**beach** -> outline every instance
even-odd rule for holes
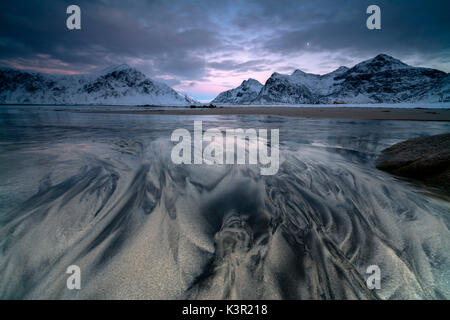
[[[125,110],[104,110],[100,109],[78,110],[75,112],[100,113],[133,114],[164,115],[256,115],[267,115],[319,119],[350,119],[373,120],[400,120],[423,121],[450,121],[450,108],[445,108],[441,109],[414,108],[357,107],[285,107],[281,106],[271,107],[265,107],[242,106],[238,107],[197,108],[187,109],[181,108],[161,109]]]
[[[447,201],[429,195],[432,191],[377,169],[374,162],[383,149],[410,138],[447,133],[450,127],[441,110],[373,110],[338,108],[246,108],[191,109],[167,111],[128,109],[103,106],[34,106],[30,107],[7,107],[0,109],[0,164],[0,244],[0,298],[5,299],[416,299],[449,299],[448,266],[450,239]],[[191,133],[199,119],[205,129],[279,129],[279,170],[273,175],[261,175],[261,164],[176,164],[170,159],[174,144],[170,139],[174,130],[182,128]],[[79,266],[82,272],[81,290],[66,290],[67,267],[71,265]],[[369,290],[365,284],[368,268],[374,264],[382,270],[381,290]],[[389,121],[367,120],[349,117],[377,117],[383,119],[434,119],[442,121]],[[306,116],[327,117],[323,119],[313,119]]]

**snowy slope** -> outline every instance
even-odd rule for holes
[[[266,104],[315,104],[320,103],[327,104],[336,102],[345,103],[393,103],[408,102],[412,103],[423,102],[450,102],[449,75],[442,71],[426,68],[413,67],[387,55],[381,54],[373,58],[362,62],[351,68],[341,67],[330,73],[323,75],[310,74],[297,70],[290,75],[275,73],[268,79],[254,100],[245,102],[234,96],[220,94],[216,99],[221,98],[219,102],[237,104],[243,103]]]
[[[262,103],[284,103],[288,104],[311,103],[319,103],[319,97],[331,94],[335,89],[343,80],[334,80],[338,77],[347,72],[348,68],[344,67],[340,67],[340,68],[328,74],[322,75],[311,74],[298,70],[294,71],[291,75],[286,75],[275,73],[269,78],[257,97],[253,102]]]
[[[418,94],[417,99],[421,101],[431,101],[446,102],[450,102],[450,74],[446,75],[448,76],[442,78],[441,80],[434,84],[429,89],[429,86],[422,89]]]
[[[257,96],[263,86],[261,83],[254,79],[249,79],[243,81],[237,88],[220,93],[211,103],[232,103],[230,104],[238,103],[243,104],[252,102]]]
[[[146,77],[143,73],[126,65],[120,65],[87,75],[53,75],[10,69],[0,69],[0,104],[87,104],[110,105],[138,105],[142,104],[161,105],[184,105],[196,103],[196,101],[177,92],[168,86]]]
[[[388,103],[411,102],[449,102],[441,99],[440,94],[434,90],[438,87],[443,78],[448,75],[444,72],[433,69],[408,66],[402,62],[396,59],[386,55],[379,55],[374,58],[358,64],[339,77],[334,79],[338,81],[342,81],[338,88],[331,94],[320,99],[321,102],[331,103],[334,101],[342,101],[348,103]],[[427,96],[426,92],[432,93]]]

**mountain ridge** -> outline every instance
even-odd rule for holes
[[[197,101],[176,91],[163,83],[153,80],[140,71],[125,64],[121,64],[88,74],[66,75],[45,74],[40,72],[20,70],[9,68],[0,68],[0,104],[55,104],[76,105],[80,104],[101,105],[186,105],[199,103]]]
[[[414,67],[386,54],[380,54],[372,58],[361,62],[350,68],[343,66],[329,73],[321,75],[304,72],[298,68],[291,75],[274,72],[267,80],[253,100],[240,101],[239,99],[225,100],[223,95],[221,100],[214,99],[212,103],[237,104],[320,104],[343,103],[382,103],[421,102],[450,102],[450,75],[442,71],[430,68]]]

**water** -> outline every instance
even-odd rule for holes
[[[93,298],[166,299],[170,298],[313,299],[360,298],[371,299],[450,298],[450,260],[449,203],[432,196],[416,185],[381,172],[374,167],[374,160],[383,148],[405,139],[450,131],[450,123],[436,122],[321,120],[286,118],[271,116],[174,116],[76,113],[47,107],[35,108],[7,107],[0,110],[0,298],[61,298],[68,299]],[[280,169],[275,176],[260,176],[257,165],[174,165],[170,159],[170,134],[176,127],[193,130],[193,120],[203,120],[203,127],[280,129]],[[81,267],[82,290],[67,290],[65,269],[74,264]],[[371,265],[379,265],[382,277],[380,290],[369,290],[366,285],[366,268]]]

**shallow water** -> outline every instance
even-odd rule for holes
[[[450,298],[450,236],[449,203],[427,195],[418,187],[377,170],[373,163],[380,151],[391,144],[410,138],[450,131],[450,123],[439,122],[318,120],[260,116],[175,116],[75,113],[47,108],[40,109],[8,107],[0,110],[0,298],[99,298],[165,298],[315,299],[362,298],[371,299]],[[193,130],[193,120],[203,120],[203,128],[278,128],[280,132],[280,169],[275,176],[260,176],[257,165],[174,165],[170,159],[170,135],[175,128]],[[74,264],[80,266],[82,274],[82,290],[66,289],[66,267]],[[382,277],[380,290],[369,290],[366,285],[366,267],[378,264]]]

